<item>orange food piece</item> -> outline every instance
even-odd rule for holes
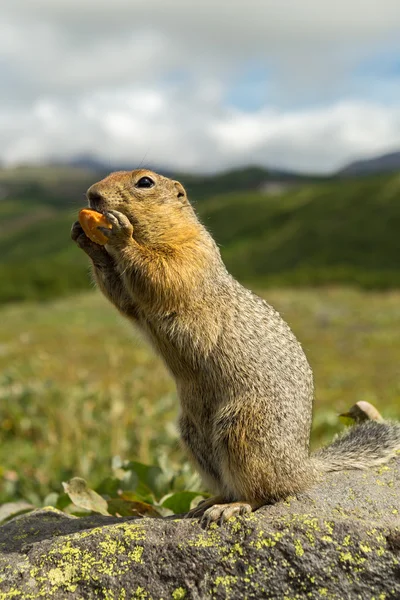
[[[94,242],[100,245],[104,245],[108,243],[108,239],[103,232],[98,229],[99,226],[111,229],[112,225],[109,223],[104,215],[96,211],[88,209],[82,209],[79,213],[79,221],[87,237]]]

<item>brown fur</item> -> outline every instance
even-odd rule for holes
[[[215,242],[197,218],[181,184],[146,170],[112,174],[90,188],[87,193],[90,207],[109,215],[113,225],[108,244],[103,248],[89,241],[76,223],[71,236],[92,259],[94,276],[101,290],[114,305],[143,331],[165,362],[176,382],[181,405],[180,428],[183,444],[208,487],[219,496],[214,501],[236,503],[228,507],[224,503],[213,508],[210,502],[191,514],[198,515],[205,511],[209,519],[222,518],[241,513],[298,492],[312,484],[319,469],[329,469],[329,450],[324,453],[324,463],[308,456],[313,396],[313,377],[303,350],[288,326],[271,306],[235,281],[226,270]],[[145,176],[154,179],[155,187],[140,189],[136,183]],[[355,461],[352,454],[345,467],[360,466],[360,456]],[[337,468],[338,452],[336,448],[332,465]]]

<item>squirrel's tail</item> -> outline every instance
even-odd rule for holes
[[[334,440],[331,445],[323,448],[312,454],[312,458],[318,469],[326,472],[350,469],[364,469],[388,462],[400,449],[400,423],[387,421],[383,422],[373,421],[367,421],[349,428]]]

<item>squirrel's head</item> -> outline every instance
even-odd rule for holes
[[[142,243],[154,245],[165,244],[175,245],[191,240],[199,235],[200,225],[189,202],[184,188],[180,183],[145,169],[141,169],[128,172],[124,171],[112,173],[108,176],[88,189],[87,196],[90,208],[104,214],[109,210],[116,210],[127,216],[134,228],[134,238]]]

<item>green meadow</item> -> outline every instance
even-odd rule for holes
[[[13,172],[0,171],[0,388],[0,503],[24,500],[36,506],[51,504],[64,508],[68,503],[61,484],[77,476],[107,497],[117,497],[124,489],[126,502],[144,502],[158,505],[163,500],[175,513],[186,509],[195,496],[204,491],[181,450],[176,425],[179,407],[172,379],[144,340],[91,285],[86,257],[69,240],[69,230],[79,208],[85,205],[84,190],[99,176],[85,171],[31,169]],[[400,290],[400,271],[398,267],[400,252],[400,174],[354,180],[294,180],[275,196],[259,190],[264,173],[249,170],[236,173],[235,178],[223,176],[215,178],[183,178],[201,218],[217,239],[228,268],[280,311],[302,343],[315,374],[315,407],[312,448],[326,443],[345,426],[337,415],[361,399],[374,403],[386,418],[400,418]],[[128,514],[130,509],[119,506],[113,513]],[[164,499],[173,492],[181,495],[173,501]]]
[[[161,465],[168,477],[167,490],[202,489],[198,481],[184,461],[185,457],[179,445],[176,424],[178,405],[173,382],[160,361],[130,325],[96,291],[47,302],[3,306],[0,312],[2,327],[0,351],[0,479],[1,483],[0,502],[24,498],[36,505],[42,504],[50,492],[62,492],[61,483],[75,476],[83,477],[95,489],[110,475],[112,458],[118,456],[123,460],[137,460],[145,464]],[[400,292],[364,292],[348,289],[277,289],[259,292],[283,314],[301,341],[315,373],[316,397],[312,442],[314,447],[328,442],[334,433],[344,428],[337,415],[359,400],[369,400],[387,417],[400,418],[400,337]]]

